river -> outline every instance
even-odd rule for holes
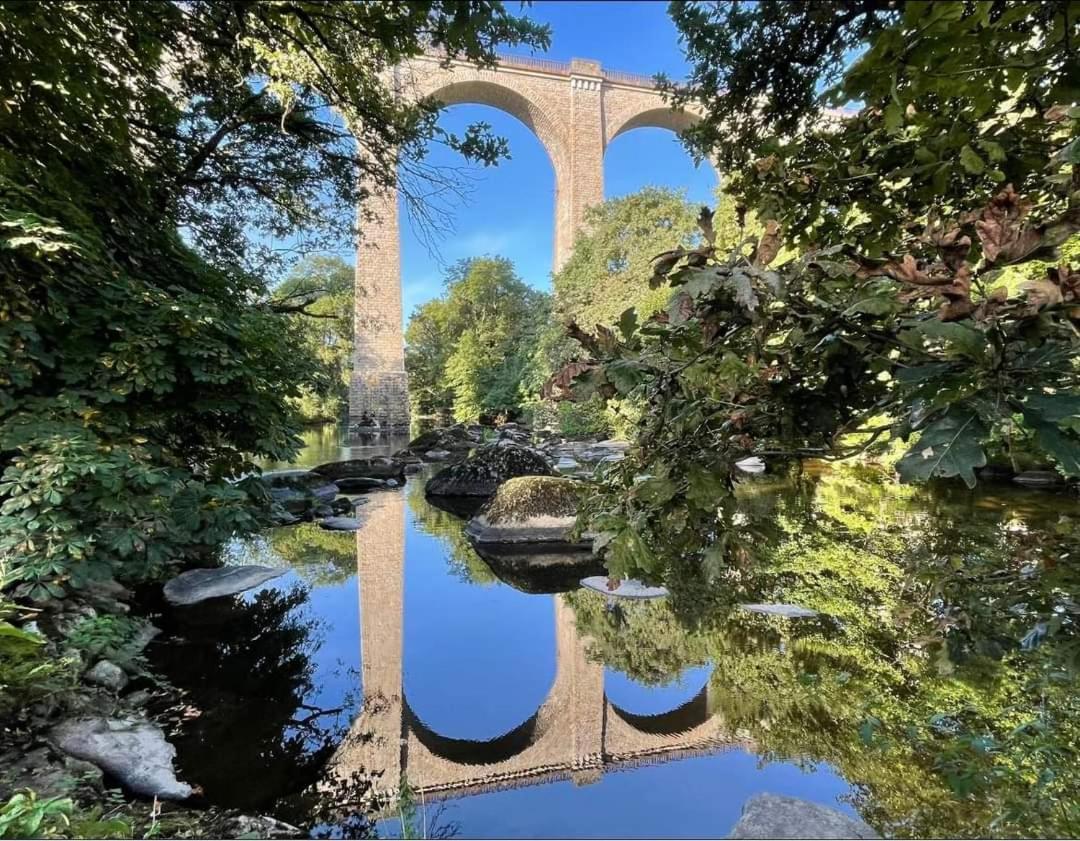
[[[226,564],[257,563],[286,568],[287,574],[229,603],[170,614],[152,664],[182,693],[191,712],[174,736],[182,778],[201,786],[208,803],[273,814],[336,837],[718,837],[732,830],[748,797],[765,792],[794,796],[859,816],[885,835],[970,834],[994,821],[1026,820],[1037,835],[1045,805],[1030,796],[1032,774],[1057,774],[1038,790],[1058,807],[1077,784],[1058,769],[1072,760],[1040,755],[1014,729],[1034,715],[1060,726],[1058,705],[1071,703],[1073,677],[1056,655],[1072,644],[1076,555],[1061,549],[1080,529],[1076,496],[1000,487],[981,490],[900,488],[872,470],[810,468],[794,476],[749,483],[743,496],[749,516],[773,526],[768,585],[772,594],[821,611],[821,619],[795,620],[743,612],[697,582],[671,582],[671,599],[639,604],[610,603],[587,591],[529,593],[498,579],[462,536],[463,521],[424,500],[425,472],[411,477],[404,488],[367,494],[356,534],[323,531],[311,523],[283,528],[221,547]],[[309,431],[299,466],[378,452],[380,444],[349,445],[330,427]],[[1069,693],[1063,701],[1037,682],[1055,668]],[[1055,733],[1054,746],[1072,749],[1072,729]]]

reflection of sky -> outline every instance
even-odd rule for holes
[[[448,803],[440,818],[441,824],[456,823],[463,838],[605,838],[724,837],[731,831],[748,797],[765,792],[804,798],[855,815],[853,809],[838,800],[850,789],[838,776],[824,769],[809,774],[786,762],[759,766],[757,758],[738,750],[607,774],[598,781],[582,787],[568,781],[473,796]],[[388,820],[379,826],[381,836],[400,836],[399,826]],[[438,808],[428,805],[429,816]]]
[[[414,712],[439,735],[486,740],[503,734],[530,717],[544,701],[555,678],[555,607],[552,595],[527,595],[503,584],[478,586],[455,577],[447,560],[447,544],[420,531],[407,512],[403,676],[405,693]],[[734,751],[611,772],[595,783],[580,786],[568,781],[473,796],[447,802],[439,820],[458,824],[462,837],[717,837],[730,832],[747,798],[758,792],[785,794],[852,811],[837,800],[851,788],[826,767],[806,772],[788,763],[758,767],[758,759],[742,750]],[[305,702],[323,708],[338,706],[359,689],[360,633],[357,578],[312,589],[304,613],[320,622],[320,643],[313,655],[317,690]],[[711,667],[691,667],[665,686],[646,688],[613,669],[605,669],[605,692],[609,700],[628,712],[649,715],[672,710],[697,695],[708,679]],[[267,542],[257,539],[233,544],[235,561],[266,564]],[[285,590],[303,582],[292,571],[268,584]],[[380,827],[382,836],[400,836],[400,825],[390,820]],[[428,819],[439,807],[428,804]]]

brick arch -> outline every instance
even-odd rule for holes
[[[701,117],[688,111],[676,111],[667,106],[646,105],[640,109],[616,116],[615,120],[606,126],[606,145],[610,145],[614,139],[636,128],[658,128],[667,129],[678,134],[698,122]]]
[[[432,89],[426,95],[446,106],[469,104],[483,105],[495,108],[515,118],[528,127],[544,148],[557,177],[565,171],[568,162],[567,141],[564,132],[539,102],[507,84],[487,79],[451,80]]]

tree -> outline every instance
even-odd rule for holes
[[[553,373],[578,356],[578,347],[564,329],[571,322],[590,328],[595,325],[615,325],[627,310],[635,310],[642,320],[665,306],[669,292],[650,287],[651,259],[675,243],[689,247],[700,241],[697,219],[701,208],[688,202],[682,193],[665,188],[648,187],[636,193],[607,201],[588,210],[582,231],[577,236],[570,258],[553,277],[555,318],[541,337],[527,373],[527,389],[533,397],[531,408],[538,418],[551,411],[543,397],[544,385]],[[628,429],[627,412],[606,411],[594,402],[578,405],[562,404],[554,415],[563,434],[578,437],[591,434],[625,433]],[[718,193],[720,201],[713,224],[724,247],[734,247],[744,234],[734,202]]]
[[[447,273],[444,296],[423,305],[412,315],[406,333],[406,362],[413,401],[422,413],[452,410],[457,420],[476,420],[481,414],[518,411],[522,398],[520,384],[538,333],[549,317],[548,296],[528,287],[515,273],[511,262],[503,258],[486,257],[463,260]]]
[[[1058,5],[917,3],[887,21],[837,87],[867,104],[856,118],[764,140],[750,152],[754,161],[730,180],[730,188],[766,221],[756,245],[721,258],[709,218],[702,218],[703,247],[672,249],[654,261],[654,284],[671,289],[668,309],[644,323],[629,320],[616,331],[576,332],[590,357],[568,371],[580,384],[578,394],[643,400],[649,417],[629,458],[613,474],[593,521],[613,573],[656,577],[677,556],[695,556],[710,571],[745,562],[754,549],[732,517],[732,489],[744,459],[850,455],[886,436],[908,443],[897,470],[905,480],[959,477],[972,486],[994,442],[1028,441],[1065,475],[1080,476],[1080,273],[1064,264],[1014,297],[995,286],[1004,268],[1050,255],[1080,227],[1073,154],[1078,112],[1069,105],[1070,56],[1079,24]],[[975,146],[998,159],[994,171],[974,164]],[[799,249],[797,258],[776,261],[785,237]],[[757,100],[725,105],[758,114]],[[844,444],[855,431],[866,436],[856,448]],[[776,14],[771,3],[747,14]],[[683,525],[675,537],[667,524]]]
[[[0,8],[0,84],[6,95],[0,114],[0,448],[0,582],[24,598],[58,597],[92,577],[152,575],[172,561],[258,524],[252,496],[233,480],[254,469],[254,458],[286,459],[297,447],[288,405],[308,371],[296,327],[267,301],[266,283],[248,271],[261,251],[246,234],[338,236],[367,186],[394,183],[399,161],[417,161],[425,141],[438,136],[435,102],[409,104],[396,98],[383,70],[431,46],[484,64],[500,42],[543,45],[547,32],[491,3],[330,4],[314,2],[4,3]],[[505,146],[479,129],[450,142],[484,161],[496,158]]]
[[[286,279],[273,290],[272,304],[277,311],[287,310],[296,311],[298,328],[313,371],[313,375],[300,386],[301,395],[295,403],[301,415],[307,421],[340,419],[347,404],[352,362],[354,311],[354,269],[339,257],[315,256],[304,259],[296,264]]]

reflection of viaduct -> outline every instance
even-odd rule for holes
[[[397,68],[394,79],[401,97],[430,97],[446,105],[479,104],[495,107],[513,116],[530,128],[546,150],[555,175],[555,230],[554,267],[557,271],[570,255],[574,236],[581,226],[587,209],[603,200],[603,161],[605,149],[617,136],[638,127],[659,127],[681,132],[697,118],[690,113],[672,111],[646,77],[603,70],[598,62],[578,59],[565,63],[538,59],[502,58],[495,69],[479,69],[465,62],[453,61],[445,68],[436,56],[423,56]],[[403,349],[398,202],[395,192],[373,196],[370,208],[379,220],[365,224],[357,256],[354,370],[350,391],[350,415],[354,421],[367,414],[386,427],[408,426],[408,417]]]
[[[718,715],[710,715],[707,686],[695,697],[675,709],[659,715],[637,715],[620,709],[605,698],[602,665],[588,661],[571,609],[557,596],[553,596],[556,630],[556,676],[547,697],[531,717],[507,733],[487,741],[456,739],[440,735],[424,725],[409,707],[402,685],[405,493],[374,494],[365,508],[368,518],[357,536],[361,610],[363,709],[331,762],[332,773],[338,777],[370,776],[382,798],[393,798],[404,772],[415,792],[430,800],[566,779],[582,784],[595,781],[607,770],[713,752],[733,745]]]

